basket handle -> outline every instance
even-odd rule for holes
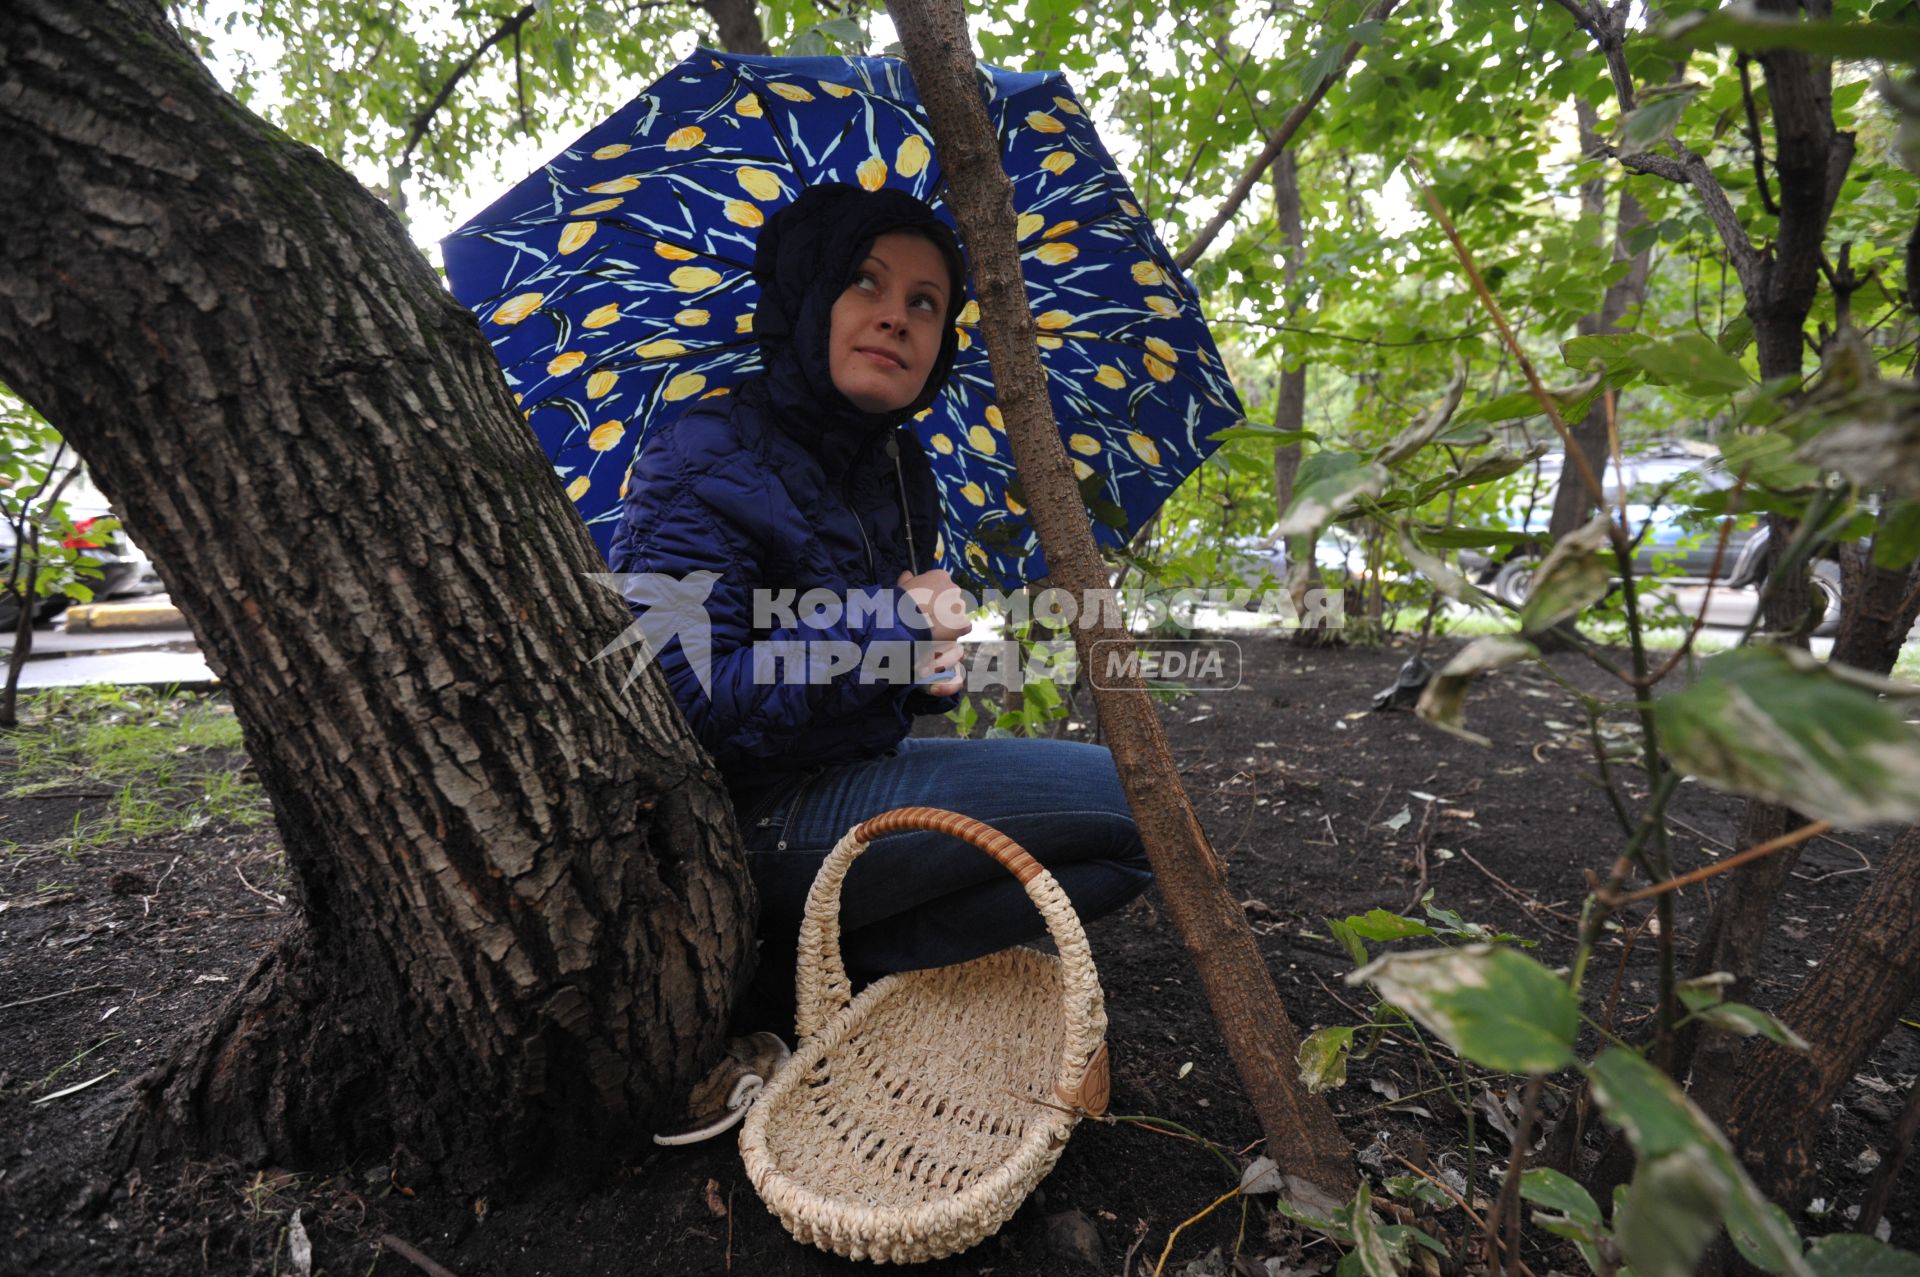
[[[1055,1091],[1063,1101],[1097,1114],[1105,1111],[1107,1079],[1104,1014],[1090,948],[1072,903],[1052,875],[1015,841],[982,822],[959,813],[928,807],[901,807],[876,815],[850,828],[824,860],[809,891],[799,935],[796,987],[796,1033],[803,1039],[820,1031],[831,1017],[852,1002],[852,991],[840,947],[840,894],[848,869],[873,839],[894,832],[927,829],[967,841],[995,859],[1021,883],[1044,920],[1063,961],[1063,1008],[1066,1033]]]

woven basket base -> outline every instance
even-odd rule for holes
[[[764,1134],[765,1161],[755,1187],[796,1238],[849,1258],[910,1262],[953,1254],[998,1231],[1057,1158],[1074,1121],[1051,1092],[1063,1036],[1061,964],[1056,957],[1014,948],[958,966],[888,977],[869,988],[821,1034],[802,1047],[749,1118]],[[987,1197],[956,1220],[947,1206],[971,1189]]]

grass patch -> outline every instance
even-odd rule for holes
[[[64,841],[69,853],[109,842],[199,829],[212,825],[245,828],[266,823],[272,812],[263,791],[248,771],[241,730],[230,706],[220,694],[175,693],[105,686],[53,690],[23,698],[20,728],[0,737],[0,771],[11,777],[0,797],[14,799],[65,793],[108,800],[105,809],[76,815],[74,827]]]

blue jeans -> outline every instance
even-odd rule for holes
[[[745,803],[740,813],[748,866],[760,892],[763,957],[776,964],[793,949],[809,888],[823,859],[850,827],[895,807],[925,805],[970,815],[1013,839],[1051,871],[1086,923],[1130,902],[1153,878],[1107,748],[1050,739],[908,739],[886,756],[823,769]],[[993,859],[969,843],[932,831],[906,831],[877,838],[851,868],[841,897],[842,949],[848,971],[865,975],[926,968],[965,961],[1045,934],[1044,922],[1019,883]]]

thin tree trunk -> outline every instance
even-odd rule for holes
[[[1738,1065],[1730,1081],[1724,1124],[1757,1184],[1774,1200],[1794,1211],[1805,1205],[1814,1183],[1814,1151],[1832,1101],[1920,992],[1920,865],[1920,825],[1907,830],[1882,857],[1867,888],[1821,958],[1780,1013],[1780,1018],[1813,1045],[1809,1053],[1796,1052],[1760,1039],[1743,1039]]]
[[[722,45],[727,51],[737,54],[763,56],[771,53],[760,22],[756,0],[697,0],[699,6],[715,20]]]
[[[275,813],[305,926],[268,958],[180,1057],[143,1080],[120,1148],[136,1160],[189,1150],[294,1164],[371,1152],[436,1167],[454,1184],[486,1182],[536,1150],[613,1154],[693,1078],[718,1041],[748,948],[753,902],[725,797],[656,674],[622,689],[623,670],[592,656],[629,621],[615,596],[586,579],[604,568],[515,407],[475,320],[447,295],[390,212],[337,167],[262,123],[216,86],[152,0],[20,0],[0,47],[0,199],[9,212],[9,250],[0,261],[0,375],[71,440],[162,569],[211,666],[226,684]]]
[[[1326,1103],[1298,1083],[1298,1038],[1246,922],[1182,787],[1155,710],[1137,678],[1118,688],[1095,688],[1103,726],[1163,896],[1198,972],[1237,1069],[1266,1133],[1268,1151],[1310,1200],[1343,1199],[1358,1185],[1351,1152]],[[1000,165],[994,134],[979,94],[964,12],[957,0],[889,5],[928,112],[957,218],[969,246],[998,397],[1022,483],[1055,582],[1085,601],[1108,587],[1105,574],[1052,414],[1017,256],[1011,185]],[[1096,644],[1127,640],[1117,626],[1083,608],[1073,628],[1084,668],[1096,668]]]
[[[1583,316],[1576,327],[1581,336],[1625,332],[1622,321],[1639,308],[1645,297],[1650,266],[1650,248],[1629,252],[1629,241],[1647,222],[1640,203],[1621,180],[1610,258],[1615,263],[1628,262],[1628,272],[1605,289],[1599,311]],[[1549,525],[1549,536],[1556,541],[1588,522],[1596,508],[1577,467],[1569,462],[1562,470]],[[1607,410],[1603,398],[1596,400],[1581,420],[1571,424],[1572,438],[1595,474],[1604,474],[1608,454]],[[1575,100],[1582,153],[1591,154],[1602,145],[1596,110],[1583,96]],[[1597,177],[1581,187],[1582,209],[1597,221],[1605,212],[1605,179]]]

